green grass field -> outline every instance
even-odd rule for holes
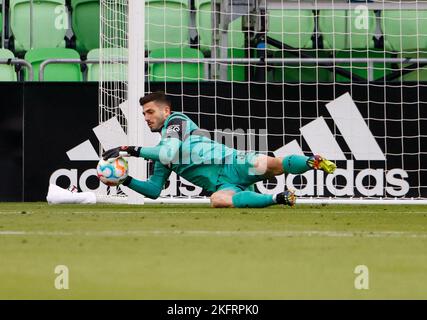
[[[213,209],[206,206],[82,206],[76,205],[52,206],[42,203],[1,203],[0,211],[0,299],[238,299],[427,299],[427,206],[318,206],[300,205],[293,209],[276,206],[265,209]],[[58,275],[53,272],[57,265],[66,265],[69,269],[69,290],[57,290],[53,284]],[[367,265],[369,272],[369,290],[356,290],[354,283],[357,276],[354,272],[357,265]]]

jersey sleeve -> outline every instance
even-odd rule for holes
[[[186,120],[179,117],[175,117],[169,121],[166,127],[165,137],[164,135],[163,139],[166,139],[175,138],[181,141],[182,141],[186,138],[187,134],[187,122]]]
[[[158,198],[165,184],[171,173],[171,170],[163,165],[159,162],[155,162],[153,175],[146,181],[143,181],[132,178],[130,182],[127,186],[133,190],[149,198],[154,199]]]
[[[161,142],[158,146],[154,147],[141,148],[140,152],[140,156],[149,159],[156,161],[160,161],[162,164],[167,165],[171,163],[176,157],[182,144],[182,141],[186,139],[188,130],[187,121],[179,117],[175,117],[168,122],[165,129]]]

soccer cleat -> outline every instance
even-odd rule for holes
[[[276,195],[276,201],[278,204],[282,204],[294,207],[296,202],[296,196],[294,191],[287,190],[283,192]]]
[[[316,170],[322,170],[328,174],[332,174],[335,170],[337,168],[335,163],[333,163],[333,162],[323,158],[319,155],[315,155],[311,157],[307,160],[307,165]]]

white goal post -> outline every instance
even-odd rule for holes
[[[289,174],[256,183],[257,191],[264,193],[278,193],[285,187],[296,189],[298,203],[375,204],[427,204],[427,1],[371,1],[205,0],[101,0],[99,110],[100,122],[111,136],[110,145],[102,145],[100,150],[122,144],[148,146],[157,145],[159,137],[150,132],[142,116],[139,100],[145,93],[162,90],[171,98],[174,110],[185,113],[216,140],[235,148],[282,157],[291,153],[310,155],[318,153],[336,162],[339,168],[334,175],[327,176],[320,172],[309,172],[297,176]],[[128,197],[120,196],[120,201],[132,204],[155,203],[209,203],[209,194],[173,173],[160,198],[154,200],[146,199],[125,187],[120,187]],[[146,180],[150,175],[150,163],[140,159],[132,159],[130,163],[131,176]]]

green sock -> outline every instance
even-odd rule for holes
[[[300,174],[312,169],[312,168],[307,165],[307,161],[309,157],[298,155],[292,155],[285,157],[282,162],[283,170],[284,168],[285,173],[298,174]]]
[[[235,194],[232,198],[233,205],[237,208],[243,208],[247,207],[252,208],[261,208],[266,207],[272,205],[276,203],[273,199],[273,195],[269,194],[261,194],[256,192],[250,191],[243,191]]]

